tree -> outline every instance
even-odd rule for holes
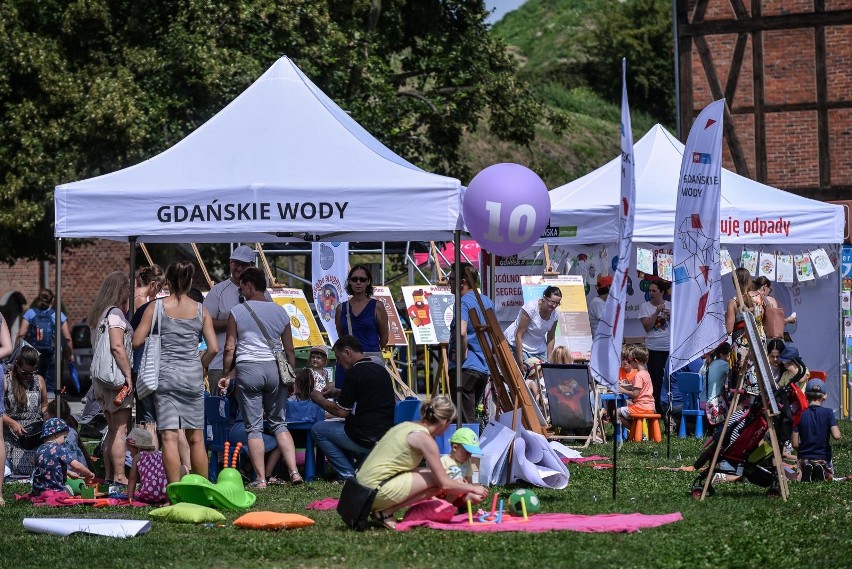
[[[458,153],[462,134],[487,117],[489,128],[501,138],[527,145],[533,138],[535,124],[544,117],[562,125],[559,116],[541,107],[518,78],[504,45],[488,33],[482,0],[247,0],[220,3],[212,0],[77,0],[70,3],[55,1],[0,0],[0,172],[0,257],[9,263],[16,257],[46,257],[52,252],[53,188],[58,184],[110,172],[139,162],[169,147],[224,107],[281,55],[288,54],[313,81],[375,136],[405,158],[425,169],[466,179],[470,174]]]
[[[588,50],[591,58],[587,65],[586,75],[593,88],[610,100],[619,101],[621,97],[621,58],[627,57],[627,87],[631,106],[647,112],[663,123],[674,124],[675,120],[673,45],[671,3],[665,0],[607,0],[609,7],[599,12]]]

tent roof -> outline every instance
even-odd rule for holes
[[[95,237],[124,240],[131,236],[150,242],[280,241],[295,238],[343,241],[430,239],[450,239],[452,231],[460,227],[461,186],[458,180],[425,172],[399,157],[373,137],[319,89],[286,57],[280,59],[243,93],[203,125],[166,151],[140,164],[102,176],[57,186],[55,200],[56,237]]]
[[[746,178],[728,170],[722,169],[721,219],[724,227],[727,220],[732,230],[728,235],[724,230],[721,236],[722,243],[768,244],[773,243],[805,244],[842,243],[844,234],[844,216],[842,207],[801,197]],[[634,145],[637,208],[634,224],[634,242],[668,243],[673,240],[677,190],[684,145],[658,123]],[[620,156],[591,173],[551,191],[551,227],[576,227],[576,236],[568,239],[552,237],[543,241],[555,242],[594,243],[614,242],[618,240],[617,219],[617,205],[620,198]]]

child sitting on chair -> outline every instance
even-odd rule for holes
[[[131,501],[135,500],[151,504],[159,504],[167,501],[166,488],[168,482],[163,463],[162,453],[156,450],[151,433],[146,429],[139,427],[134,427],[125,439],[126,444],[133,457],[132,465],[128,478],[127,497]],[[136,486],[137,481],[140,487],[137,492]]]
[[[441,463],[450,479],[472,483],[473,467],[470,460],[472,456],[478,457],[482,455],[478,437],[474,431],[465,427],[456,430],[450,438],[451,452],[441,456]],[[449,493],[444,498],[458,508],[465,506],[468,499],[472,496]]]
[[[832,454],[829,435],[836,440],[840,440],[841,436],[833,410],[822,406],[822,402],[826,399],[825,384],[821,379],[812,379],[807,382],[805,392],[809,405],[807,409],[802,413],[800,421],[793,431],[792,438],[793,447],[798,449],[797,456],[801,482],[820,481],[833,481],[833,473]]]
[[[66,478],[78,478],[82,476],[88,485],[93,479],[95,475],[83,464],[73,458],[63,446],[70,428],[61,418],[50,418],[44,424],[42,433],[43,443],[36,451],[35,456],[31,496],[38,496],[48,490],[64,491],[72,494],[66,484]]]
[[[648,350],[643,345],[636,345],[630,351],[629,362],[636,372],[631,384],[620,384],[618,393],[624,393],[632,400],[630,404],[619,409],[621,416],[626,419],[631,420],[634,415],[638,414],[655,413],[655,403],[653,395],[653,387],[650,376],[647,370]]]

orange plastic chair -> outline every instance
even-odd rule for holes
[[[661,414],[651,413],[644,414],[635,414],[631,416],[631,421],[630,440],[637,442],[642,442],[644,427],[647,420],[647,430],[649,439],[656,443],[662,442],[661,432],[659,422],[662,418]]]

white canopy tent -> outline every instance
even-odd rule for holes
[[[838,255],[838,244],[843,243],[845,214],[841,206],[811,200],[759,183],[722,169],[721,240],[736,262],[743,248],[768,253],[796,254],[822,247],[832,255]],[[620,196],[620,156],[596,170],[550,192],[552,212],[549,236],[540,241],[562,245],[594,256],[599,243],[616,251],[618,214],[617,209]],[[678,184],[684,146],[660,125],[656,125],[634,145],[636,188],[636,214],[634,226],[634,243],[646,248],[669,252],[674,236],[674,224]],[[835,410],[840,407],[840,282],[839,271],[827,277],[804,283],[797,282],[774,287],[773,295],[788,313],[796,310],[799,323],[787,328],[809,368],[827,371],[830,389],[828,402]],[[626,335],[642,336],[644,332],[638,322],[638,305],[645,298],[637,286],[628,301]],[[723,278],[725,299],[733,297],[733,287],[730,275]],[[606,264],[597,267],[597,272],[611,273]],[[635,274],[635,253],[631,263]]]
[[[721,219],[723,223],[722,243],[755,244],[785,243],[804,244],[841,243],[844,235],[844,213],[842,207],[804,198],[760,183],[722,169],[722,184]],[[656,125],[634,145],[637,208],[634,229],[634,242],[667,243],[672,242],[678,182],[684,145],[660,125]],[[594,171],[551,191],[551,228],[562,228],[563,236],[546,238],[541,241],[557,244],[613,243],[618,239],[617,210],[620,193],[620,156]],[[726,221],[731,231],[724,231]]]
[[[195,131],[166,151],[137,165],[101,176],[55,187],[56,303],[61,303],[61,239],[66,238],[100,238],[131,242],[131,275],[133,274],[136,242],[232,242],[453,240],[459,250],[462,187],[458,180],[425,172],[395,154],[372,136],[318,88],[286,57],[281,58],[242,94]]]
[[[160,242],[283,241],[297,239],[347,241],[371,241],[451,239],[453,231],[460,228],[461,185],[458,180],[425,172],[397,156],[360,126],[317,87],[286,57],[280,59],[241,95],[203,125],[169,149],[141,164],[101,176],[55,187],[55,236]]]

